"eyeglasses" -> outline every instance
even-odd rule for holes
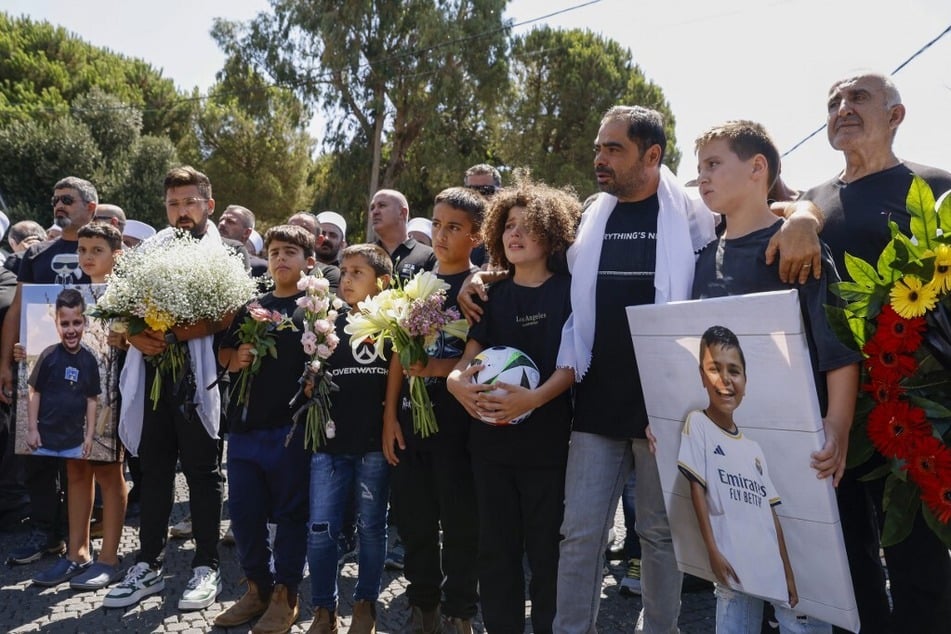
[[[485,196],[493,196],[499,189],[494,185],[468,185],[465,187],[477,191]]]
[[[73,204],[77,200],[72,195],[68,195],[53,196],[51,199],[51,206],[55,207],[61,201],[63,204],[68,206]]]
[[[164,203],[167,209],[176,212],[183,208],[187,210],[193,210],[199,207],[202,202],[205,202],[209,199],[193,197],[189,197],[181,200],[168,200]]]
[[[98,222],[105,222],[110,223],[113,219],[113,217],[103,215],[93,216],[93,221]]]

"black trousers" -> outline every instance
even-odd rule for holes
[[[222,504],[222,482],[219,464],[219,440],[210,437],[193,408],[183,406],[189,400],[173,393],[170,386],[165,388],[157,408],[153,410],[151,399],[146,399],[143,426],[138,455],[141,469],[140,524],[139,536],[141,548],[136,562],[146,562],[154,566],[161,565],[167,540],[168,523],[174,500],[174,487],[176,464],[179,460],[188,485],[192,527],[196,548],[191,567],[207,566],[217,570],[219,561],[217,546],[220,536],[220,520]],[[147,364],[146,387],[151,386],[154,369]]]
[[[19,509],[29,503],[29,496],[26,488],[22,461],[14,454],[15,442],[15,430],[9,405],[0,404],[0,516],[7,512]]]
[[[46,534],[50,540],[67,537],[67,520],[66,497],[67,492],[66,459],[50,456],[18,456],[23,462],[26,486],[30,499],[30,510],[31,524],[33,528]]]
[[[515,467],[502,465],[472,457],[479,513],[479,578],[483,621],[490,634],[521,634],[525,628],[525,584],[523,558],[527,557],[530,572],[529,591],[532,607],[531,616],[533,633],[551,633],[556,609],[556,591],[561,522],[563,518],[565,467]]]
[[[879,543],[883,517],[882,506],[884,478],[862,483],[859,478],[881,463],[874,461],[847,471],[838,488],[837,497],[847,554],[858,606],[863,634],[947,633],[951,627],[951,558],[947,547],[934,535],[919,512],[910,535],[900,543],[884,549],[893,607],[890,612],[885,586],[885,577],[879,554]]]
[[[430,612],[441,604],[443,614],[450,617],[471,618],[476,614],[478,599],[476,560],[478,540],[477,514],[472,472],[468,451],[463,447],[453,450],[418,451],[409,450],[398,453],[400,463],[391,470],[391,501],[398,531],[404,547],[404,575],[408,581],[407,596],[409,604]],[[442,543],[440,549],[440,527],[442,531]]]

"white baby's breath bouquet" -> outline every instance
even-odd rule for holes
[[[257,286],[248,274],[241,256],[217,240],[199,240],[184,232],[174,231],[164,239],[160,235],[139,245],[136,249],[125,251],[117,258],[112,274],[106,278],[107,288],[90,312],[93,317],[112,321],[112,330],[136,335],[148,329],[164,333],[177,326],[188,326],[204,320],[215,321],[236,310],[255,296]],[[155,408],[160,394],[163,374],[176,383],[181,379],[185,361],[185,343],[169,344],[163,353],[146,359],[158,368],[150,395]]]
[[[368,338],[374,343],[378,356],[384,356],[384,344],[388,338],[398,354],[402,367],[407,368],[416,363],[426,364],[428,360],[426,349],[434,344],[441,331],[465,341],[468,331],[467,322],[461,318],[456,308],[443,308],[449,285],[430,272],[424,271],[419,273],[403,286],[396,286],[358,303],[357,309],[348,314],[345,332],[351,335],[350,342],[354,350]],[[422,377],[410,376],[410,393],[415,433],[425,438],[438,430],[432,405]]]

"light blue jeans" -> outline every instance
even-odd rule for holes
[[[642,549],[642,597],[644,608],[638,620],[637,631],[652,634],[669,634],[677,632],[682,574],[678,571],[656,463],[644,440],[617,439],[583,432],[572,432],[566,475],[565,508],[558,574],[557,611],[553,630],[560,634],[595,634],[602,581],[603,555],[620,496],[633,464],[636,475],[636,527]]]
[[[310,514],[308,536],[308,559],[312,589],[312,607],[336,611],[338,596],[338,565],[340,538],[347,509],[352,503],[355,507],[357,532],[359,539],[358,578],[354,593],[354,600],[376,601],[379,595],[387,542],[386,516],[389,497],[389,466],[381,451],[362,454],[332,454],[317,452],[312,455],[310,481]]]
[[[717,598],[716,617],[716,634],[760,634],[764,604],[763,600],[717,584],[715,592]],[[775,614],[780,627],[780,634],[832,634],[832,626],[815,618],[796,613],[794,610],[774,603]]]

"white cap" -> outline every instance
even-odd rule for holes
[[[156,231],[154,228],[146,223],[132,219],[126,220],[126,223],[123,232],[123,236],[131,237],[140,240],[145,240],[155,235]]]
[[[0,239],[4,236],[9,228],[10,225],[10,221],[7,215],[0,210]]]
[[[62,228],[55,223],[46,229],[46,233],[49,235],[60,235],[62,232]]]
[[[341,231],[342,236],[346,237],[347,224],[343,216],[336,212],[332,211],[324,211],[316,215],[318,223],[328,223],[337,226]]]
[[[250,236],[249,234],[248,242],[253,246],[255,253],[260,253],[264,246],[264,242],[262,237],[260,233],[255,230],[252,230]]]
[[[422,217],[416,217],[410,219],[407,225],[407,233],[415,231],[422,233],[431,239],[432,239],[431,231],[432,223],[430,219]]]

